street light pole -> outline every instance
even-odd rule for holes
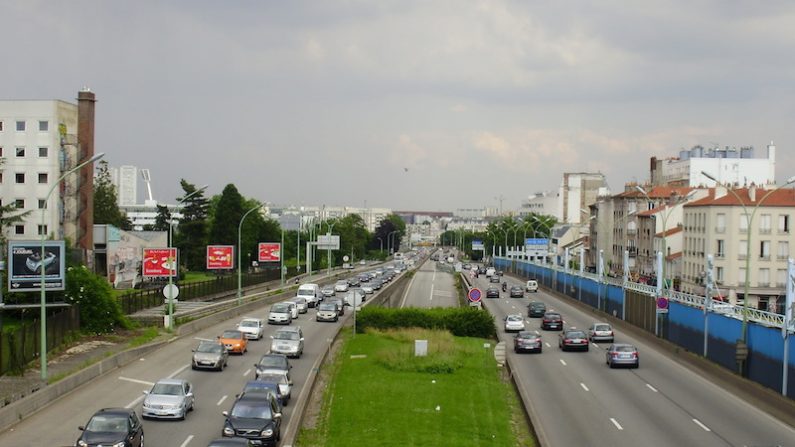
[[[45,257],[45,238],[48,232],[45,229],[45,213],[50,196],[58,185],[70,174],[104,157],[105,153],[99,153],[61,175],[53,184],[50,188],[45,198],[41,214],[40,240],[41,244],[40,248],[41,264],[40,268],[41,272],[40,285],[40,361],[41,379],[46,382],[47,378],[47,368],[46,315],[46,291],[45,287],[46,273],[46,269],[43,261]]]
[[[242,248],[241,243],[242,225],[245,218],[251,213],[261,208],[265,204],[260,204],[245,212],[241,218],[238,228],[238,276],[237,299],[237,305],[240,305],[242,301],[242,275],[241,256]],[[282,257],[282,253],[280,253],[280,260]]]
[[[381,237],[377,237],[377,238],[379,241],[380,247],[379,252],[380,250],[381,255],[383,255],[383,239]]]
[[[331,265],[330,244],[333,227],[334,226],[336,222],[332,222],[331,224],[326,223],[329,227],[329,229],[327,235],[327,276],[331,276]]]

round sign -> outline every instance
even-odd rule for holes
[[[658,310],[659,309],[668,309],[669,305],[668,299],[665,297],[658,297],[656,301]]]
[[[163,289],[163,293],[165,297],[169,300],[171,300],[176,299],[179,295],[179,288],[174,284],[167,284]]]
[[[348,262],[350,258],[346,255],[343,256],[343,261],[346,262]]]
[[[468,293],[468,299],[472,302],[478,302],[481,300],[482,294],[480,289],[476,288],[472,288]]]

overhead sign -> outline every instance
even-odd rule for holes
[[[8,241],[8,287],[10,292],[39,291],[41,287],[42,269],[44,273],[44,284],[45,290],[58,291],[65,289],[65,241],[45,241],[43,254],[41,241]]]
[[[485,251],[485,246],[482,240],[472,240],[472,250],[474,251],[478,250],[483,251]]]
[[[234,246],[228,245],[207,245],[206,263],[206,267],[208,270],[217,269],[234,269]]]
[[[474,302],[478,302],[481,300],[482,296],[481,290],[477,288],[471,288],[468,293],[468,297],[469,301]]]
[[[548,254],[549,239],[543,238],[525,238],[525,252],[526,256],[531,257],[542,257]]]
[[[281,243],[258,243],[258,262],[279,262],[281,259]]]
[[[319,235],[317,239],[317,245],[318,249],[325,250],[339,250],[340,246],[340,239],[339,235]]]
[[[165,277],[177,275],[177,249],[173,247],[169,248],[143,248],[143,262],[142,273],[143,277]]]

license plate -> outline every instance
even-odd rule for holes
[[[620,358],[624,359],[628,359],[632,357],[628,354],[623,354],[619,356],[621,357]]]

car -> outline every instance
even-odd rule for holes
[[[538,282],[535,280],[527,280],[525,290],[528,292],[537,293],[538,291]]]
[[[536,333],[527,331],[519,331],[514,337],[514,350],[516,353],[525,352],[534,352],[541,353],[543,348],[542,340],[540,335]]]
[[[379,290],[381,289],[383,285],[383,281],[379,278],[375,278],[371,280],[370,285],[374,290]]]
[[[226,349],[230,353],[236,353],[242,355],[247,351],[247,339],[241,330],[225,330],[219,338],[219,342],[223,344]]]
[[[252,440],[258,445],[267,445],[276,446],[281,437],[280,435],[282,416],[276,401],[272,396],[254,393],[255,394],[244,394],[234,402],[231,409],[222,413],[226,417],[222,434],[226,437],[242,437]]]
[[[357,276],[360,283],[369,282],[371,278],[368,274],[364,273],[363,273]]]
[[[466,263],[462,265],[462,268],[465,270],[469,270],[471,269],[471,265],[468,263]]]
[[[210,442],[207,447],[252,447],[256,445],[246,438],[232,437],[230,438],[224,438],[216,439]]]
[[[360,288],[356,288],[354,289],[350,289],[346,294],[344,298],[344,305],[360,307],[362,303],[366,301],[366,295],[364,291]]]
[[[280,410],[284,403],[284,397],[281,393],[281,389],[277,383],[267,382],[257,380],[253,380],[247,382],[240,394],[236,395],[236,398],[240,398],[244,393],[260,393],[274,396],[279,404]]]
[[[287,301],[294,303],[296,305],[299,314],[307,313],[309,307],[308,303],[306,299],[302,297],[294,297]]]
[[[194,393],[194,389],[191,383],[182,379],[162,379],[155,383],[151,389],[143,392],[146,396],[143,401],[141,415],[143,419],[151,418],[168,419],[177,419],[184,420],[188,412],[193,411],[195,403]]]
[[[489,282],[492,283],[500,283],[500,277],[495,274],[489,277]]]
[[[299,286],[295,296],[306,300],[307,306],[311,308],[315,307],[319,301],[323,299],[323,294],[320,288],[317,284],[311,283],[307,283]]]
[[[255,368],[255,379],[259,379],[259,376],[274,372],[279,373],[283,372],[288,374],[292,366],[285,354],[270,353],[262,356],[258,362],[254,364]]]
[[[144,447],[144,433],[143,426],[134,409],[118,408],[103,408],[93,414],[85,426],[77,427],[82,433],[76,442],[74,446],[83,447],[104,445],[116,447]]]
[[[606,364],[611,368],[621,365],[629,366],[635,368],[639,368],[639,353],[637,348],[631,344],[617,343],[611,345],[606,352]]]
[[[487,277],[491,278],[492,276],[496,275],[496,269],[492,267],[490,267],[486,269],[484,273],[485,273]]]
[[[593,342],[599,341],[614,342],[614,332],[610,324],[606,323],[593,323],[588,330],[589,340]]]
[[[525,330],[524,317],[520,314],[510,314],[505,317],[504,324],[504,328],[505,332],[516,332]]]
[[[229,354],[223,344],[218,341],[208,341],[201,341],[195,350],[193,350],[192,365],[192,370],[203,369],[214,369],[220,371],[227,366]]]
[[[488,287],[486,291],[486,298],[500,298],[500,294],[499,290],[495,287]]]
[[[342,299],[340,298],[336,298],[330,301],[330,303],[334,303],[337,307],[338,315],[340,316],[344,316],[345,311],[344,307],[344,303]]]
[[[542,318],[541,328],[544,330],[563,330],[563,325],[562,316],[556,312],[545,312]]]
[[[349,287],[357,287],[360,285],[360,281],[358,277],[356,276],[355,276],[347,279],[347,280]]]
[[[543,317],[546,312],[546,306],[544,302],[533,301],[528,304],[528,317]]]
[[[291,392],[293,383],[288,373],[284,372],[273,371],[262,375],[256,380],[277,385],[283,398],[282,405],[286,407],[291,397]]]
[[[361,265],[366,265],[366,260],[360,260],[359,263]]]
[[[322,303],[318,305],[316,315],[316,321],[328,321],[337,322],[339,319],[339,314],[336,303],[332,303]]]
[[[268,324],[283,324],[287,325],[291,323],[293,318],[292,315],[292,310],[288,303],[276,303],[271,306],[268,317]]]
[[[501,270],[499,270],[495,273],[499,276],[503,276],[503,271]]]
[[[248,317],[244,317],[241,321],[236,328],[245,334],[246,338],[251,339],[258,340],[263,338],[264,334],[264,324],[262,319],[258,318]]]
[[[347,292],[349,285],[347,280],[340,280],[336,282],[334,286],[334,290],[337,292]]]
[[[303,353],[304,343],[304,337],[301,328],[298,326],[288,326],[278,330],[271,337],[272,340],[270,350],[271,353],[275,353],[284,354],[289,357],[300,358]]]
[[[514,285],[515,286],[511,286],[510,290],[509,295],[512,299],[516,297],[521,298],[524,296],[524,292],[522,288],[522,287]]]
[[[324,298],[335,296],[335,287],[332,285],[325,285],[321,290],[321,292]]]
[[[374,288],[372,285],[373,284],[368,283],[361,286],[361,290],[366,294],[374,294],[375,289]]]
[[[589,351],[589,342],[586,334],[584,331],[574,328],[563,330],[559,335],[559,348],[564,351],[567,351],[573,349],[579,349],[585,351]]]

